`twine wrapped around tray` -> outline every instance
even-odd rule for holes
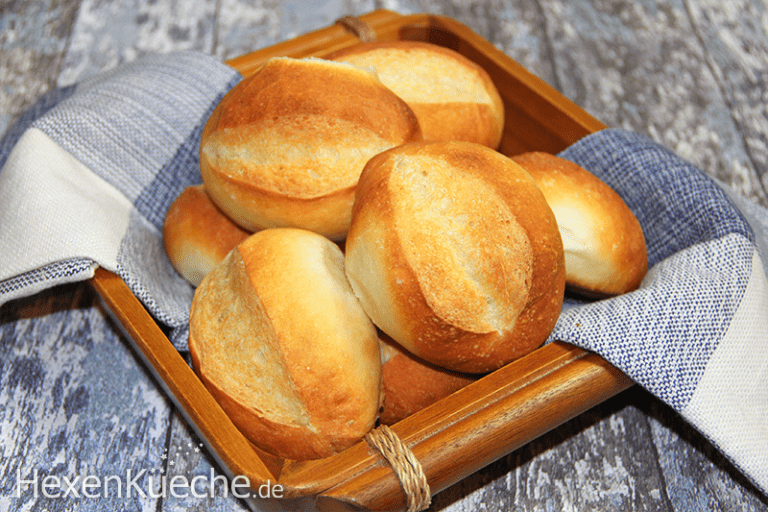
[[[392,429],[385,425],[381,425],[366,435],[365,439],[369,445],[378,450],[391,466],[401,484],[407,499],[408,512],[419,512],[428,508],[431,502],[431,492],[429,484],[422,468],[421,464],[412,452],[402,441]]]
[[[336,20],[336,24],[340,24],[351,31],[363,42],[374,42],[377,38],[375,31],[369,24],[357,17],[349,15]]]

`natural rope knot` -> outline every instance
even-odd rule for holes
[[[418,512],[427,509],[431,502],[431,493],[429,485],[420,463],[409,448],[403,443],[394,431],[385,425],[382,425],[368,433],[365,437],[368,444],[379,451],[392,467],[401,484],[407,498],[408,512]]]
[[[367,23],[355,16],[348,15],[336,20],[336,23],[342,25],[353,32],[362,42],[374,42],[377,38],[374,29]]]

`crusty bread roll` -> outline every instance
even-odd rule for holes
[[[380,406],[381,364],[377,332],[350,288],[344,273],[344,257],[337,245],[316,233],[294,228],[274,228],[258,232],[244,241],[206,276],[196,291],[190,313],[189,347],[195,371],[235,424],[259,448],[280,457],[303,460],[325,457],[343,450],[359,440],[374,426]]]
[[[382,376],[383,404],[379,419],[382,424],[391,425],[430,405],[460,389],[478,379],[477,375],[454,372],[431,364],[415,356],[400,346],[384,333],[380,333],[379,337],[382,353]]]
[[[356,183],[362,168],[370,157],[386,149],[408,141],[422,139],[416,116],[405,103],[379,81],[374,73],[347,64],[319,59],[272,58],[255,74],[244,79],[228,92],[212,113],[201,136],[200,164],[202,177],[207,191],[216,204],[232,219],[246,229],[292,226],[312,230],[335,240],[344,238],[349,224]]]
[[[243,229],[233,222],[216,207],[206,193],[202,184],[188,187],[175,199],[166,215],[163,227],[163,238],[165,250],[172,264],[182,277],[196,287],[206,274],[211,270],[237,245],[249,236],[250,232]]]
[[[351,285],[375,324],[410,352],[430,362],[455,371],[474,373],[493,370],[539,346],[552,331],[561,309],[564,290],[564,266],[562,245],[555,218],[538,187],[522,168],[500,153],[478,144],[463,142],[410,143],[381,153],[370,160],[363,171],[358,186],[351,228],[346,243],[346,269]]]
[[[504,125],[504,108],[501,97],[487,72],[481,67],[459,53],[444,47],[428,43],[411,41],[392,41],[394,42],[362,43],[335,52],[327,56],[328,59],[347,62],[376,71],[381,81],[408,103],[418,118],[425,140],[460,140],[479,143],[495,149],[500,143]]]
[[[648,264],[645,240],[641,227],[637,219],[618,194],[594,175],[573,162],[544,152],[530,152],[512,158],[528,171],[541,189],[556,216],[564,246],[566,266],[566,283],[575,291],[591,296],[601,297],[625,293],[637,288],[646,273]]]

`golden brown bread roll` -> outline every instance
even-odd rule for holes
[[[417,116],[425,140],[460,140],[479,143],[495,149],[500,143],[504,125],[504,107],[501,97],[487,72],[481,67],[459,53],[444,47],[424,42],[406,41],[362,43],[331,53],[325,58],[352,63],[361,67],[374,69],[383,83],[391,89],[411,107]]]
[[[347,64],[319,59],[272,58],[257,72],[238,83],[215,108],[202,133],[200,156],[201,172],[206,189],[213,200],[229,217],[248,230],[271,227],[292,226],[312,230],[335,240],[344,238],[349,224],[356,183],[364,164],[376,153],[408,141],[422,139],[416,116],[405,103],[379,81],[374,73]]]
[[[431,364],[415,356],[400,346],[384,333],[379,336],[382,352],[382,376],[383,404],[380,416],[381,424],[391,425],[430,405],[460,389],[478,379],[477,375],[454,372]]]
[[[564,290],[563,248],[555,218],[539,188],[522,168],[500,153],[478,144],[463,142],[410,143],[381,153],[370,160],[360,176],[351,227],[346,243],[346,269],[351,285],[375,324],[410,352],[430,362],[455,371],[475,373],[493,370],[539,346],[552,331],[561,309]]]
[[[216,207],[206,193],[202,185],[188,187],[175,199],[165,217],[163,229],[163,239],[165,250],[172,264],[182,277],[196,287],[206,274],[222,260],[235,246],[251,234],[233,222]]]
[[[190,314],[189,348],[195,370],[236,426],[258,447],[277,456],[292,459],[322,458],[338,452],[358,441],[374,426],[380,405],[381,365],[377,332],[354,295],[344,275],[343,256],[337,245],[317,234],[296,228],[275,228],[258,232],[244,241],[206,276],[196,291]]]
[[[532,152],[512,157],[515,161],[528,171],[541,189],[555,214],[563,241],[566,265],[566,283],[577,292],[592,296],[609,296],[628,292],[638,287],[647,270],[647,254],[644,236],[638,220],[617,193],[601,180],[575,163],[545,152]]]

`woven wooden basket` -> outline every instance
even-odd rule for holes
[[[316,496],[316,506],[322,510],[421,510],[428,504],[429,497],[632,385],[629,379],[598,356],[559,342],[551,343],[467,386],[452,395],[394,425],[391,430],[377,430],[367,442],[361,442],[340,454],[316,461],[283,460],[264,453],[249,443],[224,413],[151,316],[119,277],[100,268],[91,282],[133,342],[139,354],[227,473],[247,477],[254,491],[265,482],[282,485],[286,497]],[[319,57],[362,40],[419,40],[446,46],[477,62],[490,74],[503,98],[507,116],[500,152],[509,155],[535,150],[557,153],[584,136],[605,126],[462,24],[445,17],[422,14],[404,16],[384,9],[358,17],[342,19],[334,25],[228,61],[245,76],[252,73],[272,56]],[[386,447],[375,446],[392,438],[396,456],[410,456],[412,463],[392,461],[385,457]],[[413,470],[403,470],[401,466],[414,466]]]

